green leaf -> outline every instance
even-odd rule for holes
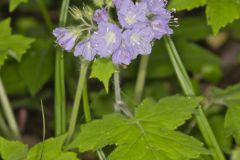
[[[27,156],[28,149],[26,145],[22,144],[21,142],[15,141],[9,141],[4,139],[0,137],[0,157],[4,158],[2,159],[5,160],[22,160],[26,158]]]
[[[7,63],[7,64],[3,66],[0,72],[3,83],[6,90],[7,94],[12,95],[25,95],[23,94],[27,93],[26,87],[22,79],[22,78],[19,73],[19,65],[17,63],[13,62],[9,63]],[[9,74],[10,73],[12,74]]]
[[[6,19],[0,22],[0,35],[2,36],[11,35],[11,31],[12,33],[10,25],[11,19],[9,18]]]
[[[211,28],[207,25],[207,21],[206,18],[198,16],[191,16],[189,17],[184,17],[179,19],[179,23],[180,27],[177,27],[174,31],[174,37],[178,37],[182,39],[191,40],[205,40],[207,36],[211,34]]]
[[[0,49],[3,50],[8,51],[9,54],[17,60],[20,61],[22,57],[23,54],[26,53],[26,49],[27,51],[30,47],[30,45],[34,40],[30,38],[27,38],[21,35],[12,35],[10,36],[0,36]]]
[[[5,20],[0,22],[0,56],[0,65],[1,63],[0,68],[4,63],[4,61],[8,58],[5,56],[9,55],[18,60],[19,62],[21,59],[23,54],[30,48],[30,44],[34,41],[34,39],[23,37],[25,36],[19,35],[11,35],[10,20],[11,19],[7,19]]]
[[[109,145],[115,144],[117,147],[108,157],[109,160],[143,160],[141,159],[150,160],[185,160],[199,157],[200,154],[209,154],[202,146],[202,143],[195,139],[180,132],[173,130],[181,125],[188,119],[190,119],[192,114],[203,98],[195,97],[190,98],[178,96],[174,96],[172,97],[168,97],[161,100],[157,103],[151,99],[147,99],[135,110],[135,117],[129,119],[119,114],[114,114],[103,117],[103,119],[93,121],[90,123],[83,126],[82,131],[74,141],[68,148],[74,148],[78,146],[81,151],[96,150]]]
[[[96,78],[101,81],[104,85],[106,91],[108,94],[109,86],[109,81],[113,73],[117,70],[115,66],[113,64],[111,60],[107,59],[98,59],[94,61],[92,67],[92,71],[90,77],[92,78]]]
[[[227,135],[230,136],[230,135],[234,137],[237,143],[240,144],[240,116],[239,117],[240,113],[240,103],[239,105],[233,106],[229,106],[229,108],[226,114],[225,119],[225,127]]]
[[[0,51],[0,69],[2,65],[3,67],[3,65],[5,61],[8,57],[8,52],[6,51]]]
[[[43,160],[78,160],[76,154],[71,152],[62,152],[62,146],[65,140],[66,136],[67,135],[65,135],[54,138],[51,138],[43,142],[36,145],[32,148],[30,150],[28,155],[27,160],[35,160],[40,159],[41,156]]]
[[[176,39],[178,40],[175,40],[176,44],[176,46],[179,50],[179,53],[183,61],[183,62],[186,66],[187,70],[191,71],[198,74],[200,73],[204,78],[210,81],[216,82],[217,81],[221,78],[222,74],[221,67],[220,59],[211,52],[201,47],[200,46],[189,41],[184,41],[180,39]]]
[[[240,148],[236,148],[233,152],[231,156],[231,160],[239,160],[240,158]]]
[[[213,88],[211,92],[212,92],[212,94],[213,98],[218,99],[219,99],[230,105],[240,105],[240,83],[235,85],[234,85],[227,88],[223,90],[224,89],[214,88]]]
[[[27,0],[10,0],[10,2],[9,11],[12,12],[17,8],[19,4],[23,3],[27,3],[29,1]]]
[[[215,136],[221,148],[226,154],[230,154],[231,153],[232,143],[233,145],[232,141],[232,138],[226,135],[224,128],[223,130],[224,126],[224,116],[220,115],[216,115],[211,117],[210,116],[209,122],[213,130]]]
[[[33,49],[31,50],[29,54],[25,55],[24,58],[19,65],[18,69],[21,76],[24,82],[32,96],[34,96],[50,78],[52,75],[54,67],[54,54],[51,54],[51,51],[52,41],[49,41],[38,39],[36,43],[33,45]]]
[[[240,18],[240,5],[232,1],[228,0],[208,0],[207,3],[207,8],[206,12],[208,20],[208,24],[212,26],[213,30],[214,33],[217,34],[219,30],[223,27],[225,27],[228,23],[232,23],[235,20]]]
[[[168,8],[174,8],[179,11],[182,10],[190,10],[198,7],[203,6],[206,4],[206,0],[172,0],[170,3]]]

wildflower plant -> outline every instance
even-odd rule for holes
[[[110,5],[102,4],[102,8],[99,8],[94,11],[85,6],[84,13],[76,7],[72,7],[70,10],[72,15],[76,20],[80,20],[82,23],[78,26],[54,29],[53,34],[56,38],[56,43],[68,52],[73,51],[75,56],[80,56],[86,60],[91,61],[98,57],[105,58],[112,58],[112,62],[117,65],[128,65],[140,55],[147,55],[151,53],[154,42],[156,39],[160,39],[165,35],[169,35],[173,33],[173,30],[169,27],[177,25],[177,19],[172,16],[174,10],[170,11],[166,9],[167,2],[162,0],[151,0],[149,1],[145,0],[134,2],[131,0],[113,0]],[[114,15],[109,14],[111,9],[115,9],[117,18],[115,21]],[[88,34],[82,38],[84,34]]]
[[[223,155],[207,121],[202,109],[200,107],[202,99],[199,97],[173,97],[164,99],[158,103],[151,100],[146,100],[136,108],[134,115],[127,107],[121,97],[119,70],[115,69],[108,73],[100,70],[104,67],[111,70],[105,63],[96,71],[91,71],[100,77],[97,77],[104,82],[106,90],[108,91],[108,82],[113,72],[114,74],[115,102],[114,107],[115,111],[125,114],[126,118],[118,113],[107,116],[102,119],[91,122],[83,127],[81,132],[76,139],[72,141],[72,137],[74,132],[81,98],[87,73],[87,69],[90,62],[96,59],[112,59],[112,63],[118,68],[119,65],[130,65],[132,61],[140,55],[145,56],[151,54],[155,40],[159,40],[164,38],[172,62],[182,88],[186,95],[191,96],[195,95],[191,82],[179,57],[175,47],[169,36],[173,33],[172,26],[177,26],[178,19],[173,17],[174,9],[170,10],[166,9],[167,1],[163,0],[141,0],[137,1],[127,0],[111,0],[105,2],[101,0],[95,3],[101,7],[94,10],[88,7],[84,7],[83,12],[78,7],[72,7],[70,11],[73,17],[81,22],[79,26],[75,26],[54,29],[53,34],[57,38],[56,43],[68,52],[73,52],[76,57],[80,56],[82,60],[81,68],[78,86],[68,130],[67,149],[79,148],[83,152],[88,150],[97,151],[98,155],[101,160],[105,160],[105,155],[102,149],[104,146],[115,144],[117,148],[107,157],[111,160],[134,159],[134,160],[147,159],[170,159],[174,160],[198,158],[201,154],[205,155],[209,153],[198,140],[181,133],[176,130],[185,121],[189,119],[196,109],[201,114],[197,116],[198,124],[209,147],[214,153],[213,158],[216,160],[224,160]],[[90,119],[89,106],[84,103],[85,117],[88,122]],[[138,78],[137,86],[143,87],[144,82],[141,75]],[[183,107],[178,111],[176,104],[178,104]],[[168,146],[163,146],[162,141],[167,143],[169,142]],[[98,127],[102,128],[100,132],[95,131]],[[173,118],[171,114],[178,114],[178,116]],[[159,111],[161,104],[164,109]],[[98,67],[93,65],[93,69]],[[172,103],[174,99],[177,103]],[[108,75],[106,79],[105,73]]]
[[[55,127],[55,137],[45,140],[46,128],[43,102],[41,100],[41,106],[43,125],[43,142],[30,147],[18,141],[11,141],[0,137],[0,160],[49,160],[58,159],[79,160],[79,154],[90,151],[96,154],[100,160],[217,160],[225,160],[225,156],[231,157],[232,160],[239,160],[240,129],[239,124],[240,105],[239,96],[240,85],[235,85],[224,90],[216,89],[211,90],[208,98],[197,96],[191,80],[182,62],[182,57],[187,67],[191,66],[194,78],[200,78],[198,71],[207,72],[204,78],[209,77],[209,74],[220,70],[220,60],[195,44],[187,47],[189,40],[202,41],[207,34],[206,30],[196,35],[187,35],[189,28],[192,33],[203,29],[197,25],[202,23],[202,18],[189,18],[194,22],[199,22],[192,28],[187,22],[184,29],[176,30],[172,28],[178,26],[178,18],[174,18],[175,9],[166,8],[177,8],[177,10],[189,9],[206,5],[208,22],[212,27],[214,34],[227,24],[240,17],[239,7],[239,0],[191,0],[171,0],[170,6],[167,0],[94,0],[88,1],[90,5],[83,5],[83,7],[69,6],[71,0],[63,0],[59,22],[59,26],[53,30],[52,35],[55,39],[56,48],[54,109]],[[165,44],[167,50],[163,49],[169,57],[169,62],[165,62],[173,69],[183,92],[173,96],[168,96],[156,101],[152,98],[143,98],[145,81],[147,77],[147,69],[150,57],[154,59],[157,54],[151,55],[154,46],[161,47],[161,43]],[[8,63],[5,59],[16,58],[19,62],[34,40],[20,35],[13,34],[10,25],[10,18],[0,22],[0,70],[3,63]],[[21,134],[4,87],[4,77],[8,77],[8,72],[0,75],[0,98],[1,102],[0,117],[0,134],[8,138],[21,139]],[[76,59],[80,61],[79,78],[76,88],[76,92],[70,116],[66,116],[66,100],[65,85],[64,64],[64,56],[69,53],[73,54]],[[35,63],[35,59],[39,60],[47,69],[50,77],[51,70],[47,67],[52,63],[49,57],[47,65],[37,56],[31,56],[17,69],[16,74],[20,74],[22,78],[11,78],[19,80],[23,78],[24,84],[31,83],[34,87],[30,91],[31,95],[35,96],[40,87],[36,87],[37,82],[43,84],[43,79],[47,79],[42,74],[41,65]],[[94,112],[98,109],[104,109],[108,104],[103,101],[89,105],[88,90],[88,78],[96,78],[103,82],[106,93],[101,91],[109,100],[113,113],[95,116],[100,119],[92,119],[91,106]],[[125,94],[121,89],[120,72],[138,58],[141,58],[139,62],[139,70],[136,78],[135,91],[133,100],[129,93]],[[53,25],[42,0],[36,0],[50,31],[52,31]],[[81,124],[78,132],[76,127],[80,119],[79,110],[82,105],[86,124]],[[29,0],[15,0],[10,2],[10,12],[16,9],[18,5]],[[68,12],[76,21],[75,25],[66,26]],[[35,74],[34,79],[29,72],[27,78],[25,69],[34,66],[34,62],[37,67],[31,73]],[[208,119],[205,112],[217,115],[217,119]],[[200,132],[201,140],[194,137],[197,125]],[[177,49],[183,47],[187,53],[179,55]],[[209,109],[209,106],[229,107],[226,109]],[[112,76],[113,80],[112,88],[108,87]],[[113,88],[115,101],[109,92]],[[193,57],[198,60],[187,63]],[[225,120],[221,113],[226,110]],[[175,33],[174,42],[170,37]],[[215,135],[214,130],[221,131]],[[192,51],[191,56],[185,55]],[[87,74],[90,68],[92,73]],[[24,116],[23,111],[19,117]],[[37,46],[34,45],[30,52]],[[47,40],[43,38],[40,42]],[[211,123],[222,123],[217,125]],[[44,42],[43,47],[47,48]],[[35,43],[39,43],[38,38]],[[21,105],[26,103],[21,101]],[[52,45],[51,39],[49,45]],[[201,57],[202,61],[197,58]]]

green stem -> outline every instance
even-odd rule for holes
[[[119,71],[115,71],[114,76],[114,82],[115,98],[115,103],[114,108],[116,112],[120,112],[122,110],[120,109],[123,102],[122,103],[121,95],[120,82],[120,78]]]
[[[56,53],[55,68],[55,102],[54,106],[55,110],[55,135],[59,135],[65,133],[66,129],[66,102],[65,93],[64,66],[64,53],[61,49],[61,51],[58,49]],[[68,11],[70,0],[63,0],[62,3],[61,11],[59,21],[59,25],[61,26],[65,26],[66,24],[67,19]]]
[[[91,116],[89,103],[88,99],[88,95],[87,82],[85,82],[83,90],[83,103],[84,113],[85,119],[87,123],[91,121],[92,120]],[[97,153],[100,160],[106,160],[106,157],[103,151],[101,150],[97,150]]]
[[[83,103],[84,113],[85,119],[87,123],[91,121],[91,114],[89,105],[88,96],[88,92],[87,83],[86,80],[84,85],[83,92]]]
[[[135,90],[135,94],[134,97],[135,101],[137,104],[140,103],[140,102],[142,98],[143,91],[145,83],[146,76],[147,70],[149,59],[149,55],[145,55],[141,57],[141,58],[138,74]]]
[[[182,62],[178,53],[172,40],[170,36],[165,36],[167,37],[164,37],[165,42],[169,55],[173,65],[179,81],[183,90],[186,95],[191,96],[195,95],[195,93],[189,77]],[[225,160],[224,156],[219,146],[215,136],[213,132],[205,114],[202,108],[204,106],[199,106],[198,109],[198,114],[196,114],[197,123],[209,149],[211,150],[213,159],[216,160]]]
[[[89,63],[88,61],[84,61],[83,59],[81,66],[79,79],[78,83],[75,97],[73,107],[73,109],[71,113],[70,121],[68,130],[68,134],[67,143],[69,143],[70,142],[74,132],[77,120],[78,113],[79,111],[80,103],[84,86],[85,81],[88,67]]]
[[[4,137],[11,139],[11,135],[12,136],[10,131],[9,130],[9,129],[6,124],[5,119],[4,119],[2,114],[0,111],[0,127],[1,133],[2,133]]]
[[[0,76],[0,98],[4,114],[5,114],[6,120],[8,124],[11,131],[16,139],[20,139],[20,134],[17,124],[15,117],[13,112],[8,98],[2,82],[1,77]]]
[[[49,15],[48,10],[46,7],[46,5],[44,1],[45,0],[38,0],[36,1],[39,8],[46,24],[47,24],[48,29],[51,31],[53,28],[53,24]]]
[[[121,97],[120,79],[119,71],[115,71],[114,74],[114,85],[115,91],[114,89],[115,93],[115,103],[114,108],[116,112],[123,112],[126,116],[131,117],[133,117],[133,114],[132,114],[124,103]]]

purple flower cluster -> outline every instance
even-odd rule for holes
[[[57,37],[57,43],[63,48],[67,51],[72,50],[75,46],[74,55],[77,56],[81,56],[86,59],[90,61],[94,59],[97,55],[101,57],[108,57],[112,56],[113,63],[118,65],[123,64],[128,65],[134,59],[139,55],[146,55],[151,53],[153,40],[157,39],[161,39],[165,35],[172,34],[173,32],[169,25],[169,24],[172,19],[171,11],[166,9],[166,0],[142,0],[135,3],[131,0],[113,0],[113,4],[115,5],[117,12],[118,20],[121,26],[117,26],[117,25],[110,22],[110,18],[106,8],[96,10],[93,15],[92,19],[98,26],[96,31],[86,40],[84,40],[76,44],[78,37],[74,32],[68,29],[64,28],[58,28],[53,31],[54,36]]]

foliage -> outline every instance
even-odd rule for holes
[[[62,148],[66,135],[65,135],[54,138],[52,138],[45,140],[41,143],[37,144],[33,147],[29,149],[28,148],[28,147],[20,142],[16,141],[9,141],[0,137],[0,157],[1,155],[4,160],[35,160],[39,159],[46,160],[57,160],[55,159],[62,160],[79,160],[76,154],[72,152],[68,152],[62,151]]]
[[[173,159],[180,160],[193,158],[197,158],[201,154],[208,154],[207,150],[204,149],[199,141],[180,132],[174,130],[184,123],[188,119],[190,118],[196,106],[201,102],[202,98],[198,97],[194,97],[190,98],[178,96],[174,96],[161,99],[158,103],[151,99],[145,99],[135,111],[135,117],[128,119],[118,114],[114,114],[105,116],[100,120],[96,120],[82,127],[82,131],[68,148],[76,147],[79,146],[80,151],[96,150],[108,145],[116,144],[117,148],[109,155],[109,160],[132,159]],[[102,128],[100,132],[97,131],[99,127]]]
[[[109,86],[109,81],[112,76],[112,74],[116,71],[116,67],[114,66],[110,60],[106,59],[97,59],[99,60],[95,60],[92,66],[92,69],[90,77],[92,78],[96,78],[100,80],[104,85],[106,91],[108,94]]]
[[[229,87],[228,88],[224,90],[218,89],[214,89],[213,91],[213,95],[215,99],[220,99],[225,104],[229,107],[228,108],[225,118],[225,124],[226,134],[229,136],[233,136],[238,144],[240,143],[240,125],[239,127],[240,121],[240,116],[239,118],[240,110],[240,84],[237,84],[237,85]]]
[[[28,38],[27,38],[21,35],[15,35],[11,33],[12,31],[10,27],[10,19],[6,19],[0,22],[0,29],[1,27],[0,34],[0,54],[1,52],[0,61],[0,68],[4,63],[6,59],[7,59],[9,55],[16,59],[16,60],[20,61],[24,53],[26,53],[26,50],[30,48],[30,44],[35,40]]]
[[[206,12],[208,23],[212,28],[214,33],[217,34],[221,28],[226,26],[227,24],[231,23],[235,20],[240,18],[240,5],[236,2],[229,0],[193,0],[195,1],[189,0],[173,0],[169,7],[171,8],[175,8],[178,10],[183,10],[187,9],[190,10],[194,8],[206,5],[207,7]]]

